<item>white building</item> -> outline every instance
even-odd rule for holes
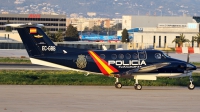
[[[128,31],[129,29],[129,35],[133,37],[132,43],[136,43],[136,45],[143,44],[143,48],[152,48],[153,46],[154,41],[155,41],[156,47],[163,48],[163,47],[175,47],[175,43],[171,43],[174,39],[179,37],[181,33],[183,33],[187,39],[192,40],[192,37],[199,33],[199,24],[191,17],[179,17],[167,16],[169,17],[161,16],[123,16],[122,21],[122,26],[123,30],[125,27]],[[117,36],[121,35],[121,32],[123,31],[119,31]],[[165,40],[166,42],[166,46],[165,45]]]

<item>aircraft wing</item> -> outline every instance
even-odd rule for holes
[[[133,69],[122,73],[114,73],[116,77],[120,77],[124,75],[129,76],[135,75],[133,74],[136,73],[142,73],[154,71],[158,69],[166,66],[170,64],[171,63],[164,62],[166,63],[158,63],[151,65],[138,68]]]

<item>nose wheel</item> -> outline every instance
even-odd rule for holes
[[[190,90],[193,90],[195,87],[194,83],[193,85],[193,80],[192,76],[189,77],[190,81],[190,85],[189,83],[188,88]]]
[[[135,81],[136,81],[134,86],[136,90],[141,90],[142,89],[142,85],[138,83],[138,79],[135,79]]]
[[[141,90],[142,89],[142,85],[140,84],[135,84],[134,86],[136,90]]]

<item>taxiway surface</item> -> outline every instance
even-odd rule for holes
[[[187,87],[143,87],[143,90],[138,91],[133,89],[133,87],[124,87],[121,89],[116,89],[112,86],[50,86],[28,85],[0,85],[1,90],[0,95],[0,112],[134,112],[194,112],[198,112],[200,108],[199,106],[200,102],[200,88],[196,88],[195,90],[188,90]]]

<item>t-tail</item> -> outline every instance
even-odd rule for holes
[[[26,50],[27,50],[27,52],[30,57],[39,56],[50,54],[57,53],[61,53],[63,52],[60,48],[55,46],[55,45],[45,33],[37,24],[35,25],[19,25],[17,28],[19,34]]]
[[[29,57],[33,57],[49,55],[54,54],[64,54],[72,52],[86,51],[89,49],[84,49],[72,48],[68,47],[56,46],[45,33],[41,28],[44,25],[40,24],[7,24],[3,26],[8,26],[15,27],[17,29],[22,41],[29,56]]]

